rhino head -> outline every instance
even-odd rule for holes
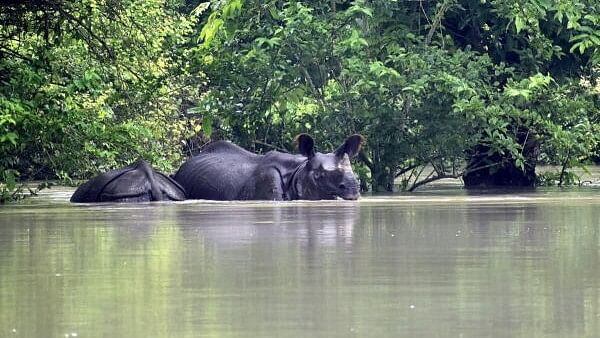
[[[300,154],[306,157],[307,161],[298,171],[293,183],[294,188],[298,199],[314,200],[327,199],[334,199],[338,197],[348,200],[357,200],[360,196],[359,187],[359,183],[353,172],[350,159],[357,155],[364,140],[363,136],[356,134],[348,137],[343,144],[338,147],[335,151],[328,153],[320,153],[315,151],[313,138],[306,134],[300,134],[295,138]]]

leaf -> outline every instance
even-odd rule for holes
[[[373,17],[373,10],[370,8],[366,7],[362,1],[360,2],[355,2],[350,8],[348,12],[349,14],[353,15],[358,13],[363,14],[369,17]]]
[[[280,44],[281,38],[275,37],[269,39],[261,37],[255,39],[259,48],[266,44],[270,47],[272,48],[273,47]]]
[[[528,100],[531,94],[531,91],[526,89],[508,88],[506,90],[506,94],[510,97],[515,97],[520,96]]]
[[[583,43],[579,42],[574,44],[573,45],[570,49],[569,52],[572,53],[577,49],[580,48],[580,52],[581,50],[580,44],[581,46],[582,44]]]
[[[279,13],[278,12],[277,8],[273,5],[268,7],[269,12],[272,18],[276,20],[280,20],[281,17]]]
[[[18,139],[18,135],[13,132],[9,132],[5,134],[0,136],[0,144],[8,142],[16,146],[17,144],[16,140]]]
[[[192,10],[190,14],[193,16],[199,16],[209,8],[211,3],[209,2],[203,2],[205,3],[201,3]]]
[[[590,35],[590,39],[592,43],[598,46],[600,46],[600,38],[598,36],[594,35]]]
[[[562,11],[557,11],[554,16],[554,19],[558,20],[557,21],[561,23],[563,22],[564,14]]]
[[[223,19],[217,16],[217,12],[211,14],[205,26],[201,30],[199,38],[204,41],[203,45],[208,47],[224,23]]]
[[[589,38],[590,36],[590,35],[586,33],[581,33],[583,34],[574,35],[576,36],[571,37],[569,41],[571,42],[576,41],[585,40]]]
[[[523,18],[521,16],[517,15],[515,18],[515,25],[517,33],[519,33],[525,26],[525,22]]]
[[[203,133],[209,138],[211,137],[213,129],[212,126],[212,118],[206,117],[207,116],[203,117],[202,126]]]
[[[223,17],[228,18],[230,18],[236,15],[240,12],[242,5],[242,4],[241,0],[231,0],[228,4],[223,7],[223,12],[222,10]]]

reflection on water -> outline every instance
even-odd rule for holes
[[[478,195],[430,191],[415,195],[367,197],[358,202],[262,203],[220,203],[196,202],[123,205],[69,205],[61,195],[45,196],[26,205],[0,207],[0,337],[129,336],[135,337],[324,336],[468,336],[524,336],[591,337],[600,332],[600,235],[600,190],[564,192],[544,191]]]

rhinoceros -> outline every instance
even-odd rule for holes
[[[359,151],[364,138],[357,134],[350,136],[332,153],[320,153],[315,151],[313,138],[306,134],[300,134],[295,138],[300,154],[293,154],[271,151],[261,155],[255,154],[227,141],[217,141],[210,144],[200,153],[186,161],[178,170],[173,178],[185,189],[187,199],[232,200],[315,200],[340,198],[350,200],[359,199],[359,184],[353,172],[350,161]]]
[[[95,177],[82,185],[75,191],[70,200],[72,202],[80,203],[107,202],[132,202],[155,201],[180,201],[185,199],[185,192],[181,186],[170,177],[155,170],[145,161],[141,159],[131,165],[123,168],[106,172]]]

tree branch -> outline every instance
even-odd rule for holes
[[[429,45],[434,34],[436,30],[440,27],[441,27],[441,22],[443,17],[446,12],[450,7],[448,3],[450,1],[446,0],[442,4],[440,8],[437,13],[436,13],[427,36],[426,35],[425,45]],[[425,14],[424,10],[423,11]]]
[[[90,27],[87,27],[85,23],[81,19],[76,17],[72,14],[66,11],[60,6],[54,6],[54,8],[67,18],[73,21],[79,25],[79,27],[84,28],[89,35],[91,37],[98,42],[99,42],[102,47],[107,53],[110,58],[114,60],[115,56],[112,50],[105,41],[94,33]]]
[[[32,59],[28,57],[22,55],[18,53],[11,50],[5,49],[1,47],[0,48],[0,53],[8,54],[9,55],[13,57],[15,57],[28,62],[32,64],[36,62]]]
[[[449,178],[457,179],[461,177],[459,175],[443,174],[442,175],[438,175],[429,177],[412,185],[411,187],[408,191],[412,192],[419,187],[437,180]]]

